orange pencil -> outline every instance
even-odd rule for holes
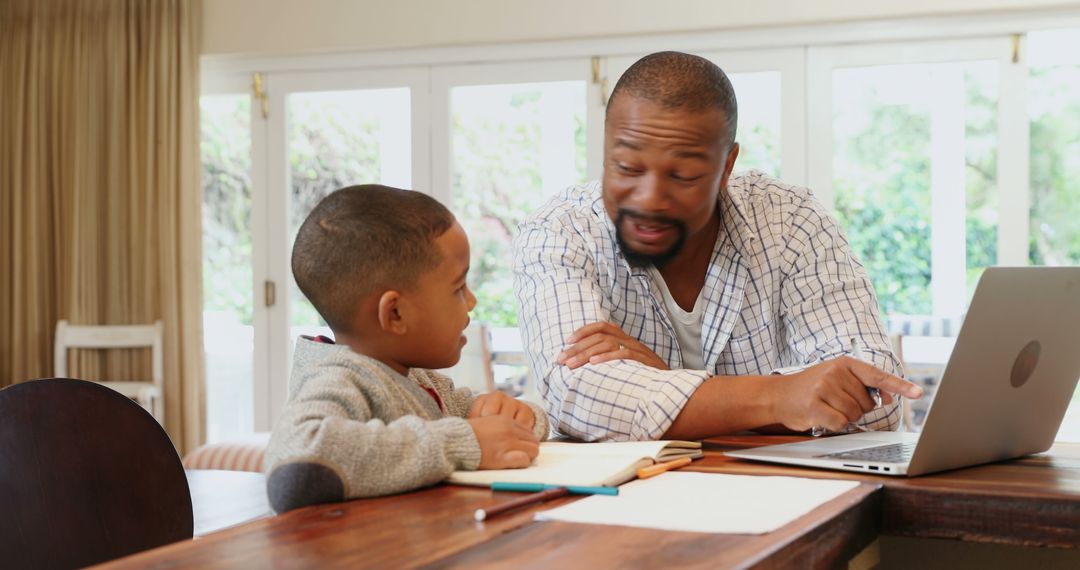
[[[642,479],[654,476],[667,471],[687,465],[692,461],[690,457],[684,457],[674,460],[642,468],[637,471],[638,478]]]

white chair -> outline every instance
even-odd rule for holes
[[[147,381],[95,381],[133,399],[149,412],[163,425],[165,416],[163,400],[163,360],[162,351],[163,325],[160,320],[150,325],[120,325],[84,326],[70,325],[65,319],[57,322],[54,349],[54,376],[68,378],[68,350],[73,348],[92,349],[136,348],[145,347],[151,348],[151,378]]]

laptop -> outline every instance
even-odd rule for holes
[[[899,476],[912,476],[1020,457],[1047,450],[1052,444],[1080,378],[1080,267],[987,268],[980,280],[921,432],[869,432],[814,439],[810,441],[725,452],[732,457],[796,465]]]

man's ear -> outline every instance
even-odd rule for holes
[[[401,295],[398,291],[392,290],[388,290],[379,297],[378,304],[378,319],[380,326],[383,330],[392,334],[404,334],[407,330],[401,311],[403,300]]]
[[[740,145],[737,143],[733,143],[726,158],[725,169],[723,176],[722,175],[721,189],[726,188],[728,180],[733,170],[734,165],[740,152]]]

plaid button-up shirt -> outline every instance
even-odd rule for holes
[[[710,376],[761,375],[790,372],[850,352],[850,339],[858,338],[865,360],[892,374],[902,374],[879,317],[875,293],[862,265],[855,259],[838,224],[807,189],[786,184],[755,171],[732,176],[720,199],[721,226],[703,289],[704,316],[702,340],[706,370],[682,370],[682,354],[659,289],[648,270],[630,267],[618,249],[614,226],[604,210],[599,181],[569,188],[549,201],[523,222],[514,243],[514,272],[523,340],[548,414],[559,433],[586,440],[656,440],[666,432],[698,386]],[[555,361],[569,335],[585,324],[609,321],[653,350],[672,370],[659,370],[629,359],[570,369]],[[858,423],[869,429],[896,429],[901,419],[898,398],[894,404],[870,411]]]

